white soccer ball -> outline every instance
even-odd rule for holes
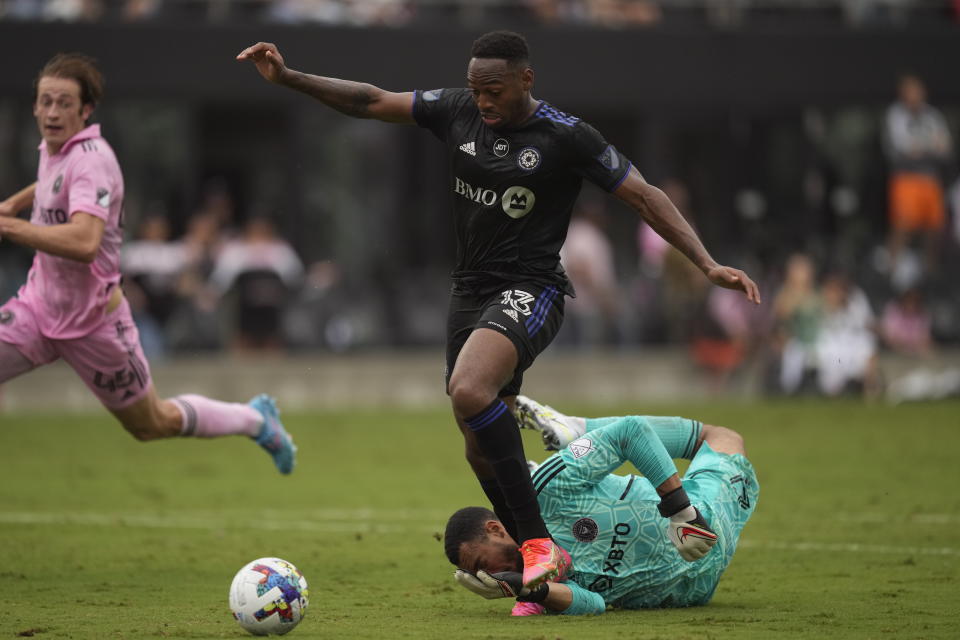
[[[230,587],[229,603],[235,619],[245,630],[255,635],[283,635],[295,628],[302,619],[308,604],[308,587],[306,579],[294,565],[282,559],[267,557],[252,561],[238,571]]]

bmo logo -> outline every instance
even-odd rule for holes
[[[507,189],[504,193],[501,199],[501,206],[505,213],[512,218],[519,219],[526,215],[533,209],[535,202],[535,194],[530,190],[524,187],[518,186],[514,186]]]
[[[514,186],[508,188],[499,198],[502,210],[510,217],[516,219],[522,218],[533,209],[535,202],[535,195],[531,190],[520,186]],[[489,207],[495,205],[498,199],[498,194],[493,190],[480,187],[475,187],[456,176],[454,189],[455,193],[469,200]]]
[[[497,200],[497,195],[495,191],[479,187],[475,188],[458,177],[455,177],[455,187],[454,192],[477,203],[481,203],[487,206],[491,206],[495,204]]]

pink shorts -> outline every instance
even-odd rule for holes
[[[108,314],[96,329],[82,338],[64,340],[50,339],[40,334],[32,307],[17,298],[12,298],[0,308],[0,341],[13,345],[37,367],[62,358],[78,373],[83,381],[108,409],[122,409],[136,402],[146,394],[151,386],[150,370],[139,341],[139,335],[126,299],[112,312]]]

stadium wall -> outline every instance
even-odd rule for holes
[[[226,400],[245,400],[263,391],[276,395],[284,409],[295,410],[389,407],[417,408],[444,406],[442,350],[427,350],[300,357],[246,358],[222,356],[172,360],[154,364],[152,369],[156,386],[165,397],[185,393],[199,393]],[[703,400],[717,394],[706,375],[694,367],[682,348],[658,348],[632,351],[580,353],[548,350],[525,376],[524,392],[549,403],[625,406],[646,404]],[[0,388],[0,414],[33,411],[65,411],[87,412],[100,410],[98,402],[71,369],[59,361],[14,380]],[[888,382],[895,383],[911,371],[953,371],[960,377],[960,349],[941,352],[935,361],[926,362],[886,354],[881,357],[881,367]],[[724,399],[752,400],[762,395],[762,375],[756,366],[734,379],[722,393]]]
[[[952,25],[864,30],[793,25],[786,19],[782,26],[725,31],[710,29],[599,30],[595,29],[536,28],[525,30],[534,53],[538,90],[570,108],[653,109],[679,104],[696,108],[747,107],[754,109],[784,105],[831,105],[853,101],[886,102],[892,97],[895,76],[907,70],[920,74],[941,102],[960,100],[960,84],[955,82],[955,66],[947,61],[960,59],[960,38]],[[400,29],[262,25],[234,26],[146,24],[115,25],[0,22],[0,53],[9,63],[0,77],[0,96],[27,96],[32,77],[54,51],[79,50],[100,58],[112,96],[214,101],[276,102],[297,99],[293,92],[281,92],[258,80],[251,69],[233,59],[243,47],[261,40],[278,42],[289,65],[300,70],[368,81],[394,90],[462,85],[470,44],[480,30],[413,27]]]

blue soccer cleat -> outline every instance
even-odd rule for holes
[[[255,439],[258,444],[271,455],[276,466],[283,475],[291,473],[295,465],[296,448],[291,437],[284,428],[279,418],[279,413],[274,398],[266,394],[260,394],[247,403],[264,417],[264,422],[259,434]]]

